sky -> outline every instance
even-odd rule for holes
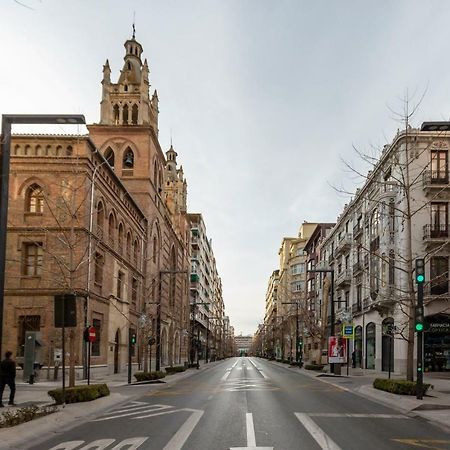
[[[137,37],[149,62],[151,89],[157,89],[160,102],[159,137],[163,149],[169,149],[171,136],[188,183],[188,211],[202,212],[222,280],[225,306],[236,334],[253,334],[264,316],[265,295],[270,274],[279,266],[278,252],[283,236],[297,236],[301,222],[333,222],[349,198],[336,191],[334,185],[353,192],[360,182],[346,169],[342,159],[360,168],[361,162],[354,151],[372,152],[392,140],[400,125],[392,111],[401,111],[406,94],[413,102],[424,96],[412,123],[415,127],[427,120],[450,120],[450,27],[450,2],[443,0],[349,1],[253,0],[0,0],[0,113],[83,113],[89,123],[99,122],[102,67],[108,57],[112,71],[112,82],[116,82],[123,63],[125,41],[131,37],[134,13]]]

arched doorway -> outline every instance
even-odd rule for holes
[[[355,358],[355,367],[357,368],[361,368],[362,360],[363,337],[362,335],[363,333],[362,326],[358,326],[356,327],[355,328],[355,339],[354,344]]]
[[[383,320],[382,325],[382,371],[394,371],[394,340],[393,336],[394,318],[387,318]]]
[[[120,338],[120,331],[118,328],[115,335],[114,348],[114,373],[119,373],[120,368],[119,359]]]
[[[375,340],[376,335],[375,330],[375,323],[371,322],[366,326],[366,369],[375,369],[375,357],[376,353]]]

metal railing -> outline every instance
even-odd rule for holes
[[[423,228],[423,239],[439,239],[448,238],[449,234],[449,229],[448,224],[428,224],[430,225],[425,225]]]

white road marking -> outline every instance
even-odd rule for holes
[[[251,446],[255,447],[256,445],[256,439],[253,420],[253,416],[252,413],[246,413],[246,419],[247,439],[247,446]]]
[[[163,409],[170,407],[171,406],[163,405],[158,405],[146,403],[145,406],[134,406],[134,405],[123,408],[125,409],[118,410],[114,410],[105,414],[105,415],[122,413],[123,412],[128,412],[140,410],[148,408],[153,408],[154,410]]]
[[[248,360],[252,363],[256,370],[258,370],[263,377],[263,378],[268,379],[268,377],[263,373],[261,368],[257,367],[255,363],[254,363],[252,359],[250,359]]]
[[[132,438],[126,439],[123,441],[119,443],[110,450],[120,450],[125,448],[126,446],[126,450],[135,450],[139,448],[148,438],[149,437],[140,437],[136,438]]]
[[[320,447],[323,450],[341,450],[341,448],[320,428],[307,414],[303,413],[295,413],[296,417],[301,423],[304,427],[311,435]]]
[[[390,418],[395,419],[409,419],[410,417],[402,415],[382,414],[378,414],[348,413],[308,413],[307,415],[310,417],[338,417],[361,418],[377,418],[386,419]]]
[[[252,413],[246,413],[246,423],[247,443],[247,447],[230,448],[230,450],[273,450],[273,447],[256,447],[256,438],[255,433]]]
[[[172,408],[174,408],[173,406],[163,405],[150,405],[150,403],[146,409],[141,409],[138,411],[133,410],[133,408],[128,409],[128,411],[132,411],[131,412],[120,414],[116,414],[118,412],[117,411],[113,411],[108,414],[115,414],[117,415],[102,417],[98,419],[93,420],[94,422],[97,421],[103,421],[110,420],[118,418],[126,417],[134,415],[141,414],[149,412],[154,412]],[[147,417],[149,416],[145,416],[143,417]]]
[[[174,410],[166,411],[151,413],[152,414],[147,414],[140,416],[134,417],[132,418],[133,420],[138,419],[142,419],[157,416],[171,414],[184,411],[188,411],[188,409],[178,409]]]
[[[68,441],[58,444],[50,449],[51,450],[72,450],[81,445],[85,443],[85,441],[83,440],[80,440],[76,441]]]
[[[183,446],[187,440],[201,418],[204,412],[205,411],[199,410],[189,409],[185,409],[185,411],[191,411],[192,415],[188,418],[173,437],[166,445],[163,450],[181,450]]]
[[[149,437],[137,437],[135,438],[128,438],[117,443],[111,450],[121,450],[126,448],[126,450],[135,450],[139,448]],[[100,439],[87,444],[78,450],[100,450],[104,449],[117,440],[115,439]],[[49,450],[73,450],[81,445],[85,444],[86,441],[82,440],[77,441],[69,441],[61,443],[53,447]]]
[[[87,444],[78,450],[102,450],[106,449],[109,445],[114,443],[116,439],[101,439],[97,440]]]

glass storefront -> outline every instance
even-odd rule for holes
[[[366,369],[375,369],[375,343],[376,345],[375,338],[375,323],[372,322],[366,325]]]
[[[439,372],[450,371],[450,315],[438,314],[438,315],[426,317],[427,326],[424,335],[424,366],[425,372]]]

